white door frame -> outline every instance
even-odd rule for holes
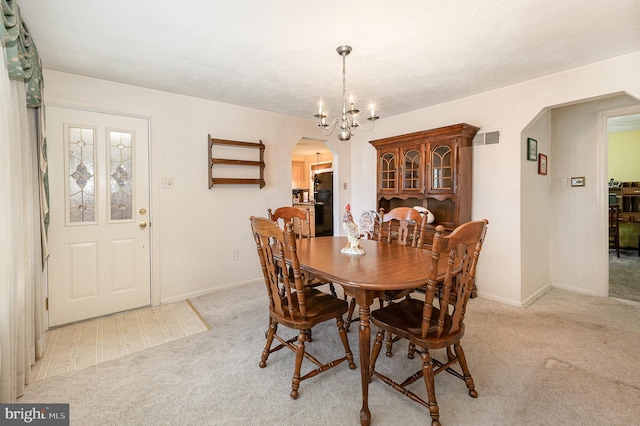
[[[596,203],[597,207],[598,231],[598,241],[604,242],[597,249],[600,266],[597,268],[600,273],[597,282],[601,284],[597,290],[597,295],[607,297],[609,297],[609,256],[608,243],[605,247],[604,241],[608,241],[608,191],[605,185],[608,181],[608,119],[613,117],[640,113],[640,106],[636,105],[609,110],[603,112],[598,115],[598,132],[597,155],[598,160],[596,165],[597,187],[596,191],[597,197]]]

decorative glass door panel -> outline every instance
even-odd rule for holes
[[[109,189],[110,193],[110,221],[131,221],[133,217],[133,171],[133,152],[134,136],[132,132],[126,131],[118,131],[108,130],[110,174],[110,185]]]
[[[440,145],[430,149],[430,186],[429,190],[433,192],[453,192],[453,152],[451,146],[445,145]]]
[[[397,167],[396,154],[392,152],[388,152],[383,154],[380,158],[380,187],[382,191],[389,192],[396,192],[397,189],[396,180]]]
[[[67,190],[67,224],[79,224],[96,223],[96,188],[95,175],[96,163],[95,140],[95,129],[91,127],[68,126],[65,133],[67,140],[65,146],[66,150]]]
[[[419,149],[411,149],[409,150],[403,151],[402,155],[403,161],[403,181],[402,192],[422,192],[422,167],[421,154]]]

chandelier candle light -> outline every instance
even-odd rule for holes
[[[337,53],[342,56],[343,66],[343,97],[342,116],[333,120],[329,125],[326,121],[327,115],[321,99],[320,102],[318,112],[314,117],[318,119],[319,125],[322,129],[323,133],[328,136],[332,134],[334,130],[338,129],[338,138],[342,141],[348,141],[355,133],[356,128],[360,127],[363,131],[370,131],[375,125],[375,120],[380,119],[375,113],[373,102],[370,105],[369,117],[366,119],[371,121],[371,127],[367,128],[362,127],[357,119],[359,111],[354,105],[353,96],[351,96],[349,109],[347,109],[346,86],[346,57],[352,50],[351,46],[343,45],[336,49]]]

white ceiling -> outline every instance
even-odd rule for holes
[[[340,107],[342,60],[335,50],[338,45],[349,44],[354,50],[347,58],[347,91],[353,94],[361,111],[372,99],[382,119],[395,115],[640,50],[640,0],[482,0],[435,1],[431,0],[406,0],[401,2],[366,0],[309,2],[296,0],[193,0],[187,1],[149,0],[16,0],[46,68],[311,119],[321,96],[333,117]]]

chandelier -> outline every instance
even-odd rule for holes
[[[346,57],[352,50],[351,46],[343,45],[336,48],[337,53],[342,56],[343,66],[343,88],[342,93],[343,97],[342,116],[336,118],[329,124],[327,124],[327,115],[321,98],[318,111],[319,112],[313,116],[318,119],[319,126],[325,135],[331,135],[338,128],[338,138],[342,141],[347,141],[355,134],[355,130],[359,127],[365,131],[371,130],[375,125],[375,120],[380,118],[375,114],[374,103],[369,104],[369,115],[366,119],[372,122],[369,128],[362,127],[357,118],[359,111],[354,104],[353,96],[352,95],[349,104],[349,109],[347,109],[346,84]]]

